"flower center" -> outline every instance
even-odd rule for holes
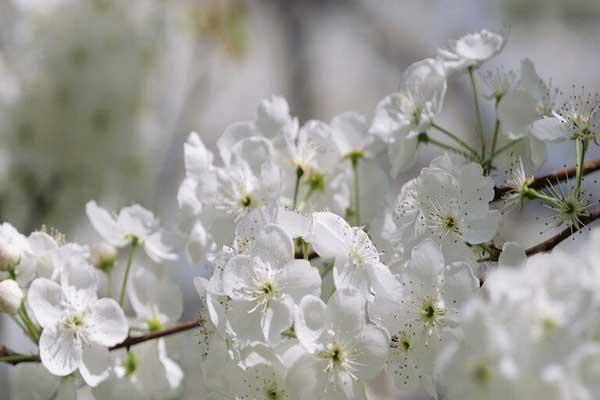
[[[85,323],[84,319],[84,315],[80,313],[76,313],[71,315],[70,315],[66,323],[67,327],[73,330],[80,330],[84,327]]]
[[[473,380],[479,385],[484,386],[492,379],[492,370],[488,363],[482,361],[474,365],[471,369],[470,374]]]
[[[445,315],[445,309],[438,307],[432,299],[425,299],[421,307],[420,312],[421,318],[424,322],[426,326],[433,327],[437,326],[441,323],[440,318]]]
[[[391,337],[390,348],[394,351],[398,351],[402,353],[406,353],[410,348],[410,342],[408,336],[404,335],[398,336],[400,335],[394,335]]]
[[[364,262],[364,256],[356,246],[354,246],[350,251],[350,259],[353,266],[357,267],[361,266]]]
[[[447,214],[444,218],[442,222],[442,227],[448,232],[452,232],[457,233],[458,231],[458,222],[456,217],[452,214]]]
[[[240,203],[243,208],[248,208],[251,206],[252,202],[252,200],[250,196],[249,195],[245,195],[240,199]]]
[[[327,360],[327,364],[326,371],[328,372],[334,369],[339,369],[343,367],[347,359],[347,354],[343,347],[341,346],[334,340],[331,344],[328,345],[328,349],[320,353],[321,357]]]
[[[285,393],[279,390],[278,386],[275,382],[271,382],[266,386],[265,391],[266,399],[273,400],[281,400],[285,398]]]

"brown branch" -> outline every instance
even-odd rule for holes
[[[186,331],[199,327],[203,320],[201,319],[196,319],[194,320],[186,321],[172,327],[160,331],[152,332],[138,336],[130,336],[121,343],[109,348],[110,352],[116,350],[123,348],[129,348],[138,344],[163,337],[169,336]],[[26,362],[41,362],[39,355],[26,355],[14,352],[3,345],[0,345],[0,358],[7,357],[14,357],[14,360],[5,360],[4,362],[14,365]]]
[[[565,229],[556,235],[536,245],[526,249],[526,255],[529,256],[536,254],[550,251],[560,243],[575,233],[579,231],[596,220],[600,218],[600,210],[597,210],[590,212],[589,216],[580,218],[582,223],[580,227],[569,227]]]
[[[573,167],[565,168],[555,171],[547,175],[534,178],[534,181],[528,186],[533,189],[540,189],[549,185],[564,181],[571,178],[575,177],[576,173],[576,168],[574,165]],[[585,175],[595,171],[600,170],[600,158],[591,160],[584,163],[583,175]],[[513,190],[511,187],[505,186],[494,188],[495,194],[493,201],[499,200],[506,194]]]
[[[128,348],[137,344],[151,340],[157,339],[162,337],[169,336],[199,327],[203,320],[201,319],[196,319],[192,320],[186,321],[172,327],[159,331],[147,333],[148,334],[137,336],[130,336],[125,340],[121,343],[114,346],[110,348],[110,352],[111,351],[123,348]]]

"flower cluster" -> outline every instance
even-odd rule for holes
[[[400,88],[377,104],[371,117],[347,111],[328,122],[313,120],[300,124],[283,98],[275,96],[260,103],[254,119],[229,126],[217,141],[215,155],[194,132],[184,145],[185,176],[178,192],[178,219],[166,230],[151,212],[139,205],[125,207],[115,216],[92,200],[85,206],[91,224],[104,240],[90,248],[40,230],[25,237],[6,222],[0,228],[0,310],[10,315],[39,349],[39,355],[5,354],[0,360],[19,364],[16,382],[42,398],[72,394],[85,385],[97,400],[125,397],[167,399],[184,395],[186,374],[203,390],[189,397],[238,400],[375,399],[387,383],[392,393],[424,393],[434,399],[597,399],[600,377],[598,237],[596,232],[577,257],[561,249],[542,255],[599,217],[584,189],[583,176],[594,169],[585,163],[588,147],[596,140],[598,97],[578,92],[561,104],[550,85],[539,78],[530,59],[522,61],[519,73],[502,70],[478,74],[480,66],[503,49],[505,38],[484,30],[451,42],[433,57],[412,64],[403,74]],[[528,202],[538,202],[548,208],[559,234],[528,248],[506,239],[501,230],[503,216]],[[449,79],[467,78],[474,94],[477,140],[456,134],[439,123]],[[161,265],[174,263],[182,252],[193,266],[200,266],[193,283],[199,295],[198,319],[178,324],[183,311],[182,294]],[[560,140],[574,142],[575,168],[540,179],[530,176],[545,162],[547,145]],[[186,330],[195,330],[195,344],[185,354],[199,356],[187,371],[169,356],[165,337]],[[488,136],[480,106],[478,76],[490,87],[487,99],[494,102],[496,121]],[[444,150],[424,168],[411,175],[423,145]],[[140,247],[147,256],[144,266],[135,268],[133,262]],[[121,248],[129,254],[119,263]],[[19,363],[39,360],[43,366]]]

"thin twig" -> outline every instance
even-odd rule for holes
[[[130,336],[121,343],[109,348],[110,352],[116,350],[123,348],[128,348],[147,341],[154,340],[159,338],[173,335],[199,327],[203,321],[202,319],[196,319],[192,320],[186,321],[169,328],[160,331],[152,332],[138,336]],[[17,353],[9,349],[5,345],[0,345],[0,360],[10,364],[14,365],[26,362],[41,362],[39,355],[29,355]]]
[[[128,348],[143,342],[156,339],[167,336],[170,336],[182,332],[196,328],[198,328],[203,321],[202,319],[195,319],[193,320],[186,321],[174,326],[160,331],[152,332],[139,336],[131,336],[129,337],[121,343],[114,346],[108,350],[112,351],[123,348]]]
[[[576,166],[561,169],[547,175],[538,177],[529,185],[530,188],[535,189],[541,189],[551,184],[564,181],[575,177],[576,173]],[[583,171],[583,175],[585,175],[595,171],[600,170],[600,158],[591,160],[584,163]],[[494,201],[500,200],[503,196],[513,190],[511,187],[505,186],[494,188],[495,192]]]
[[[581,221],[581,225],[578,227],[568,227],[556,235],[536,245],[526,249],[526,255],[529,256],[536,254],[550,251],[556,247],[560,243],[569,237],[582,229],[587,225],[591,223],[600,218],[600,210],[596,210],[591,212],[588,216],[580,217]]]

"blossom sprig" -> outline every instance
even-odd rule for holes
[[[16,365],[16,386],[43,399],[71,396],[84,387],[98,400],[117,398],[188,398],[268,400],[330,399],[367,400],[387,381],[394,390],[387,397],[416,392],[443,399],[545,398],[588,400],[597,395],[600,359],[599,276],[596,266],[599,237],[595,231],[577,254],[556,247],[600,218],[600,210],[586,190],[584,176],[600,169],[600,160],[585,161],[596,136],[598,97],[576,93],[560,106],[551,82],[540,79],[531,60],[523,60],[518,71],[477,73],[485,62],[500,53],[507,41],[503,35],[483,30],[452,41],[430,58],[415,62],[403,73],[399,88],[376,105],[372,116],[346,111],[328,122],[313,120],[300,124],[283,97],[274,96],[259,103],[254,118],[227,126],[212,151],[197,133],[191,133],[183,148],[185,176],[177,193],[178,218],[162,225],[153,213],[139,205],[126,206],[115,216],[92,201],[85,206],[90,222],[103,241],[90,247],[41,230],[25,236],[8,223],[0,225],[0,311],[9,315],[38,350],[37,354],[21,354],[0,346],[0,360]],[[498,233],[512,204],[543,203],[563,230],[540,243],[526,247]],[[449,80],[465,78],[472,89],[476,143],[440,123]],[[181,322],[184,310],[182,289],[170,278],[182,255],[195,267],[193,284],[198,294],[194,319]],[[576,155],[573,167],[535,178],[546,157],[547,146],[558,140],[572,142]],[[443,150],[425,168],[413,172],[421,145]],[[496,119],[490,128],[482,117],[483,98],[493,101]],[[170,336],[190,332],[192,338],[181,352]],[[480,98],[479,79],[488,83],[490,94]],[[500,171],[507,160],[512,163],[504,184]]]

